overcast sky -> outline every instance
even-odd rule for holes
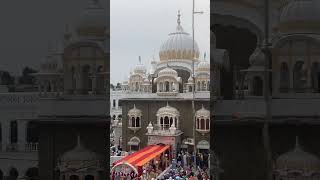
[[[111,54],[111,83],[122,82],[129,74],[129,73],[138,62],[138,56],[141,56],[143,63],[150,67],[150,62],[154,56],[156,60],[159,60],[158,52],[161,45],[168,37],[169,33],[174,32],[177,24],[177,13],[179,9],[181,12],[181,24],[186,32],[192,33],[192,0],[111,0],[111,10],[110,14],[111,18],[111,42],[110,46]],[[210,0],[196,0],[195,11],[202,11],[205,13],[195,15],[195,39],[197,42],[201,52],[201,57],[206,52],[209,58],[210,40],[210,26]]]
[[[152,57],[158,58],[158,52],[161,45],[168,37],[168,33],[174,32],[176,27],[177,11],[181,11],[181,23],[186,32],[191,33],[191,20],[192,0],[111,0],[110,13],[111,19],[111,82],[123,81],[129,75],[129,71],[138,63],[138,56],[142,56],[142,62],[149,65]],[[47,49],[49,41],[61,41],[63,37],[63,32],[67,23],[72,25],[87,5],[89,0],[34,0],[22,1],[2,0],[0,3],[0,21],[2,25],[0,29],[0,70],[7,70],[14,74],[20,74],[23,67],[28,66],[38,68],[40,63],[47,54]],[[195,38],[198,43],[202,54],[206,51],[209,58],[209,15],[210,11],[209,4],[209,0],[196,0],[196,10],[204,11],[204,14],[195,16]],[[107,0],[100,0],[103,6],[107,8]]]
[[[15,74],[20,74],[23,67],[28,66],[38,68],[40,63],[47,54],[48,44],[49,41],[58,41],[62,40],[63,36],[62,34],[65,28],[65,24],[68,23],[72,25],[79,16],[90,0],[22,0],[18,1],[14,0],[0,0],[0,20],[1,24],[0,33],[0,70],[6,70]],[[106,0],[99,0],[104,7],[107,5]]]

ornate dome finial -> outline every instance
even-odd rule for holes
[[[181,18],[180,10],[178,10],[178,13],[177,18],[178,16],[177,22],[180,27],[181,21],[180,17]]]
[[[169,107],[168,101],[167,100],[167,105],[165,106]]]
[[[139,64],[141,64],[141,56],[139,56]]]
[[[181,17],[180,10],[178,10],[177,21],[177,25],[178,23],[176,30],[179,32],[183,32],[183,29],[181,25]]]

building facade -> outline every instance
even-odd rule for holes
[[[105,179],[107,175],[107,138],[109,134],[107,115],[109,111],[107,90],[109,86],[109,61],[108,42],[109,38],[106,11],[98,0],[90,0],[88,5],[72,27],[67,26],[61,44],[56,47],[49,46],[48,55],[41,63],[39,71],[35,74],[38,88],[38,92],[2,92],[6,89],[1,87],[0,100],[0,140],[1,144],[0,155],[0,179],[37,179],[90,180]]]
[[[264,34],[264,1],[251,1],[241,0],[237,1],[217,0],[211,6],[212,51],[217,51],[217,48],[225,49],[229,56],[229,67],[221,70],[220,76],[213,76],[220,83],[212,96],[213,102],[214,136],[213,147],[216,154],[216,166],[218,163],[220,170],[219,179],[266,179],[268,172],[266,166],[266,149],[264,148],[263,125],[266,114],[266,104],[263,98],[265,91],[264,77],[265,56],[263,52]],[[275,179],[319,179],[319,166],[318,161],[320,149],[316,142],[319,136],[318,111],[319,99],[318,82],[319,40],[320,26],[319,12],[320,4],[317,0],[275,1],[270,0],[270,21],[269,38],[271,55],[270,68],[271,117],[269,129],[272,161],[273,166],[271,170]],[[217,62],[215,57],[211,55],[211,61]]]
[[[210,144],[209,145],[210,138],[209,134],[210,130],[209,93],[210,81],[210,63],[203,58],[200,58],[200,51],[196,42],[193,44],[193,40],[189,33],[185,32],[182,26],[180,14],[178,14],[176,31],[170,33],[168,38],[161,46],[159,50],[159,59],[152,59],[150,70],[143,65],[140,58],[127,80],[122,83],[123,97],[120,101],[122,106],[122,146],[125,151],[136,151],[148,145],[161,143],[172,145],[173,151],[175,153],[182,150],[193,152],[194,146],[200,151],[209,152]],[[194,99],[194,108],[192,102]]]

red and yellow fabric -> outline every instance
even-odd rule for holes
[[[152,160],[165,151],[170,148],[170,145],[150,145],[140,150],[121,159],[113,163],[114,166],[120,163],[121,163],[125,162],[130,164],[135,167],[140,171],[141,167]]]

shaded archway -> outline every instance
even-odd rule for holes
[[[297,61],[294,66],[293,73],[293,85],[295,92],[304,92],[305,88],[306,80],[304,66],[304,62],[302,61]]]
[[[79,176],[75,175],[71,175],[69,179],[70,180],[79,180]]]
[[[263,94],[263,82],[261,78],[257,76],[256,75],[253,79],[253,95],[256,96],[262,96]]]
[[[38,174],[38,168],[34,167],[33,168],[29,168],[26,173],[25,175],[27,180],[38,180],[39,179]]]
[[[214,24],[210,29],[215,33],[216,37],[216,48],[221,49],[225,49],[228,51],[230,60],[230,71],[227,71],[224,69],[221,70],[220,86],[221,86],[221,93],[224,99],[231,99],[234,97],[234,93],[236,81],[240,75],[240,70],[247,69],[249,66],[249,58],[256,48],[257,46],[257,35],[251,32],[250,30],[229,25]],[[213,62],[210,63],[213,64]]]
[[[290,83],[289,73],[289,69],[287,64],[288,63],[285,62],[281,63],[280,70],[280,92],[288,92]]]
[[[85,180],[94,180],[94,176],[92,175],[86,175],[85,178]]]
[[[8,180],[17,180],[17,179],[19,175],[19,174],[16,168],[11,168],[9,172],[9,176],[5,179]]]

